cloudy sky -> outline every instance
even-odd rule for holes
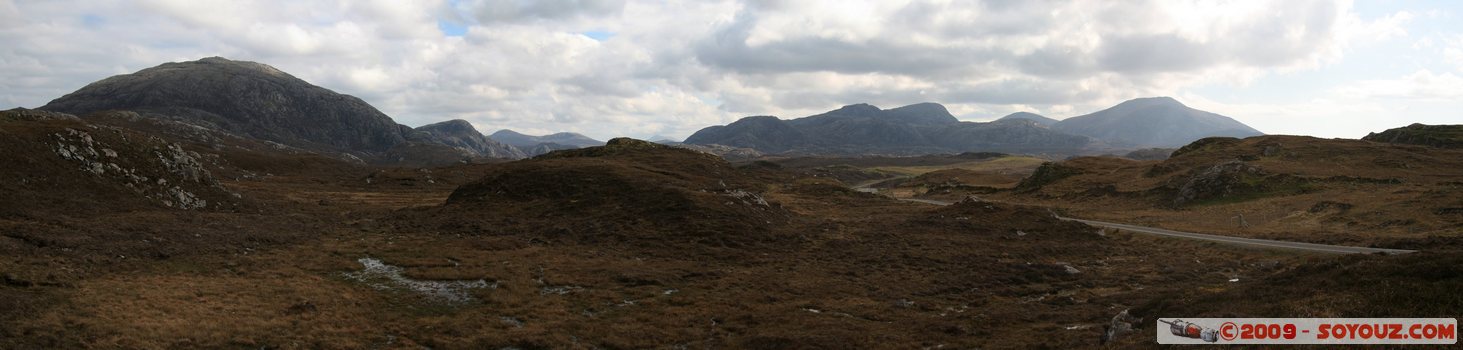
[[[1031,111],[1057,118],[1086,114],[1134,97],[1172,96],[1191,106],[1233,117],[1268,133],[1348,137],[1416,122],[1463,124],[1463,2],[1365,1],[971,1],[726,1],[502,0],[376,1],[0,0],[0,108],[35,107],[96,80],[169,62],[216,56],[267,63],[320,86],[363,98],[402,123],[414,126],[452,118],[468,119],[486,133],[506,127],[530,133],[577,131],[597,138],[662,135],[680,139],[703,127],[755,114],[797,118],[862,101],[886,108],[926,101],[941,102],[961,119],[983,122],[1014,111]]]

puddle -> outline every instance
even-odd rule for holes
[[[431,299],[455,303],[467,302],[473,300],[468,291],[472,289],[490,288],[495,289],[498,285],[482,279],[476,280],[420,280],[403,276],[403,268],[383,263],[380,259],[368,258],[362,258],[357,260],[363,267],[362,271],[346,273],[347,278],[365,283],[378,290],[402,289],[423,295]]]
[[[540,291],[540,295],[563,295],[571,293],[582,289],[581,287],[568,285],[562,286],[546,286],[542,287]]]

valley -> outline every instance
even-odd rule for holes
[[[1229,118],[1189,108],[1170,98],[1143,98],[1056,124],[1031,113],[985,123],[958,121],[942,106],[927,102],[888,110],[861,103],[807,118],[752,117],[704,129],[682,143],[615,138],[602,142],[569,132],[535,136],[505,130],[485,136],[464,119],[407,127],[355,98],[318,87],[261,63],[206,58],[108,78],[39,108],[0,111],[0,276],[0,348],[438,348],[442,349],[803,348],[1152,348],[1157,317],[1454,317],[1463,307],[1455,292],[1463,285],[1463,151],[1450,146],[1450,128],[1413,126],[1360,140],[1257,134]],[[1184,143],[1101,132],[1109,124],[1192,129],[1200,138]]]

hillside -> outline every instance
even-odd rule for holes
[[[1377,133],[1370,133],[1361,140],[1392,143],[1421,145],[1444,148],[1463,148],[1463,125],[1436,125],[1412,124],[1408,126],[1390,129]]]
[[[1463,196],[1458,185],[1463,178],[1463,151],[1404,145],[1388,145],[1364,141],[1293,136],[1266,136],[1241,139],[1219,137],[1202,139],[1174,151],[1168,160],[1143,161],[1106,157],[1082,157],[1045,165],[1023,181],[1016,192],[999,196],[1004,200],[1064,207],[1090,218],[1152,223],[1203,232],[1217,232],[1284,239],[1408,246],[1416,247],[1425,236],[1463,237],[1457,227],[1463,227]]]
[[[1132,147],[1177,147],[1205,137],[1222,136],[1239,138],[1262,135],[1261,132],[1228,117],[1191,108],[1169,97],[1154,97],[1130,100],[1100,111],[1085,115],[1065,119],[1052,125],[1052,129],[1068,133],[1096,138],[1115,146]]]
[[[910,155],[975,151],[1019,152],[1077,152],[1091,145],[1091,139],[1050,131],[1031,122],[1013,121],[1000,121],[988,123],[962,122],[953,117],[943,106],[933,103],[922,103],[886,110],[867,104],[850,105],[818,115],[789,120],[766,116],[747,117],[727,125],[704,128],[687,138],[685,143],[707,145],[713,144],[753,149],[765,153],[828,155],[884,154],[891,155]]]

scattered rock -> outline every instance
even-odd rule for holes
[[[1079,274],[1082,272],[1069,264],[1061,264],[1061,265],[1066,273],[1071,274]]]
[[[1104,332],[1101,338],[1101,343],[1106,344],[1117,341],[1122,337],[1130,333],[1134,332],[1134,325],[1143,321],[1139,318],[1134,317],[1129,314],[1129,310],[1126,309],[1116,315],[1110,320],[1109,324],[1104,327]]]

